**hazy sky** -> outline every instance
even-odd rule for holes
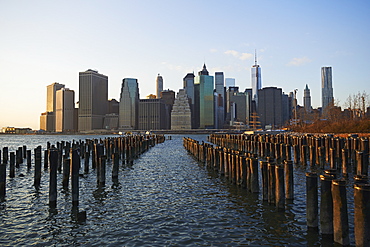
[[[39,115],[46,110],[46,86],[54,82],[59,82],[74,90],[78,102],[78,72],[92,68],[109,77],[109,98],[119,99],[122,79],[126,77],[138,78],[141,99],[151,93],[155,94],[155,80],[158,73],[163,76],[165,89],[171,89],[177,92],[182,86],[182,79],[188,73],[201,71],[204,61],[211,75],[218,71],[223,71],[226,78],[236,78],[236,85],[243,89],[252,87],[250,69],[254,62],[254,50],[257,49],[258,61],[262,70],[262,86],[277,86],[287,93],[298,88],[298,104],[303,104],[303,90],[307,83],[311,90],[312,104],[315,108],[321,106],[321,86],[320,67],[331,66],[333,70],[334,97],[343,105],[349,94],[366,91],[370,95],[370,1],[341,0],[279,1],[217,1],[177,1],[173,0],[141,1],[76,1],[0,0],[0,127],[7,126],[39,128]]]

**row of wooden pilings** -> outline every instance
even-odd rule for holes
[[[308,229],[319,230],[323,238],[331,238],[335,242],[345,246],[350,245],[346,187],[349,183],[349,176],[354,174],[354,225],[356,246],[370,246],[370,187],[367,176],[369,161],[369,139],[352,136],[345,138],[339,138],[331,136],[297,135],[233,135],[211,134],[207,140],[217,145],[197,141],[189,138],[184,138],[183,143],[185,148],[200,161],[213,169],[232,183],[239,185],[252,193],[262,193],[262,199],[270,204],[274,204],[279,211],[284,210],[286,201],[294,202],[294,179],[293,169],[294,164],[303,166],[307,168],[306,179],[306,215]],[[320,190],[320,209],[319,206],[319,188]],[[317,186],[319,177],[321,186]]]
[[[43,164],[44,171],[49,172],[49,206],[51,210],[55,210],[57,206],[57,196],[58,192],[57,187],[57,172],[62,173],[62,186],[63,190],[69,190],[69,180],[71,183],[72,205],[77,220],[86,220],[86,211],[78,212],[79,198],[79,178],[81,172],[85,174],[89,173],[90,168],[96,170],[96,179],[98,188],[104,188],[106,181],[106,164],[112,164],[112,179],[113,183],[118,183],[119,167],[120,164],[132,164],[134,159],[158,143],[166,141],[164,135],[132,135],[126,136],[102,139],[86,139],[85,141],[71,142],[60,141],[53,145],[48,142],[47,147],[44,151],[44,160]],[[31,150],[27,150],[27,146],[22,146],[14,152],[9,152],[8,147],[3,147],[2,152],[2,156],[0,150],[0,200],[6,200],[6,187],[7,169],[10,179],[15,179],[16,169],[20,167],[26,159],[28,171],[32,169],[31,156]],[[42,172],[42,147],[38,146],[34,151],[34,185],[37,191],[40,187]],[[22,173],[18,176],[24,176]],[[82,166],[81,160],[84,161]]]

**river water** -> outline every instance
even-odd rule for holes
[[[62,191],[62,174],[58,174],[58,197],[56,212],[49,210],[48,201],[48,171],[43,171],[40,190],[36,190],[33,185],[33,168],[29,171],[24,163],[16,172],[16,178],[7,178],[6,200],[0,203],[0,246],[161,246],[334,246],[331,242],[320,238],[319,234],[307,231],[305,213],[305,168],[296,166],[294,170],[295,188],[295,200],[287,204],[284,212],[278,212],[275,207],[262,201],[261,195],[252,194],[228,182],[195,160],[182,146],[182,135],[173,135],[171,140],[158,144],[142,155],[131,165],[120,165],[118,184],[111,181],[111,166],[108,162],[106,185],[102,190],[96,186],[96,174],[94,169],[80,177],[80,195],[79,210],[87,213],[86,222],[77,222],[72,212],[71,191]],[[18,136],[0,135],[0,148],[7,146],[10,152],[25,144],[30,150],[40,145],[45,149],[47,140],[53,144],[59,141],[81,140],[104,137],[98,136]],[[206,140],[206,135],[186,135],[197,140]],[[353,234],[353,214],[350,213],[350,230]],[[353,206],[349,205],[349,211],[353,211]]]

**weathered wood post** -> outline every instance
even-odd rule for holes
[[[320,168],[323,169],[324,169],[326,164],[325,153],[326,153],[325,151],[325,147],[323,146],[321,147],[319,147],[319,158]]]
[[[48,158],[49,152],[49,150],[47,149],[45,150],[44,151],[44,170],[47,170],[49,165],[48,164],[49,156]]]
[[[78,207],[79,203],[79,173],[80,161],[80,157],[77,150],[76,149],[72,149],[70,151],[71,173],[71,177],[72,197],[72,206],[74,207]]]
[[[349,233],[348,213],[347,210],[346,186],[346,180],[337,179],[332,181],[332,185],[333,207],[333,220],[334,238],[334,242],[338,243],[342,245],[347,246],[350,244]]]
[[[321,191],[320,212],[320,224],[321,234],[326,235],[331,235],[328,237],[332,238],[333,236],[333,206],[332,189],[331,191],[333,177],[332,176],[324,175],[320,175],[321,185]]]
[[[264,201],[267,201],[268,199],[268,184],[269,186],[268,177],[269,177],[268,172],[268,162],[266,161],[260,161],[260,165],[262,181],[262,197]]]
[[[14,178],[15,176],[15,156],[14,152],[10,152],[10,167],[9,174],[10,178]]]
[[[119,164],[119,155],[118,153],[114,153],[112,154],[113,160],[112,177],[112,179],[118,181]]]
[[[89,172],[89,168],[90,152],[88,151],[86,151],[84,157],[84,173],[88,174],[87,173]]]
[[[26,153],[27,164],[27,168],[28,170],[31,169],[31,159],[32,153],[31,155],[31,150],[27,150]]]
[[[22,149],[23,147],[22,151],[23,159],[26,159],[26,153],[27,149],[26,145],[23,145]]]
[[[307,226],[310,228],[314,228],[314,229],[318,228],[318,186],[317,177],[318,179],[317,173],[311,172],[313,173],[306,173],[306,208]]]
[[[355,240],[356,246],[370,246],[370,184],[354,184],[354,202],[355,206],[354,213],[354,222]]]
[[[4,163],[0,163],[0,199],[2,202],[5,198],[6,194],[6,164]]]
[[[346,178],[348,175],[348,149],[342,149],[342,173]]]
[[[268,189],[268,203],[273,204],[275,204],[276,199],[275,194],[276,183],[275,168],[275,164],[273,163],[268,163],[268,180],[269,184]]]
[[[56,149],[50,149],[49,154],[50,163],[50,167],[49,190],[49,207],[53,209],[55,209],[57,204],[57,178],[58,158],[58,150]]]
[[[330,165],[330,169],[337,169],[336,161],[335,156],[335,150],[334,148],[330,148],[329,153]]]
[[[2,163],[5,164],[9,163],[8,162],[8,157],[9,159],[8,154],[8,147],[3,147],[3,151],[2,156],[3,154],[3,159]]]
[[[298,164],[299,160],[299,152],[300,154],[299,150],[299,146],[297,145],[293,145],[293,149],[294,163],[297,164]]]
[[[251,192],[254,193],[259,193],[259,184],[258,163],[258,159],[256,158],[251,158],[250,161],[250,176]]]
[[[293,163],[291,160],[287,160],[284,162],[284,166],[285,184],[285,195],[287,200],[293,200],[294,198],[294,186],[293,167]]]
[[[35,161],[34,178],[34,185],[36,188],[37,190],[40,186],[41,178],[41,146],[39,146],[35,149],[34,150]]]
[[[275,204],[277,209],[280,210],[284,210],[285,208],[285,198],[284,173],[284,167],[280,165],[276,165],[275,168],[275,173],[276,187],[275,194],[276,200]]]
[[[68,190],[69,185],[70,171],[70,162],[71,164],[70,158],[65,158],[63,161],[63,173],[62,186],[64,190]]]
[[[100,171],[99,174],[99,180],[98,185],[99,187],[103,187],[105,186],[106,176],[106,161],[107,157],[104,155],[103,154],[100,158],[99,163],[99,167],[98,167]]]

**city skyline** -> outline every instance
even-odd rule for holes
[[[197,72],[202,63],[206,63],[209,73],[224,72],[225,78],[235,78],[235,83],[240,89],[251,88],[250,68],[254,63],[254,49],[258,51],[258,63],[262,69],[262,87],[276,86],[288,93],[298,88],[297,98],[299,105],[303,105],[303,93],[306,83],[310,86],[312,108],[321,107],[321,67],[333,67],[334,98],[343,106],[348,95],[368,90],[370,74],[368,64],[370,35],[363,31],[369,28],[370,19],[368,15],[369,5],[367,1],[346,2],[341,0],[333,3],[319,1],[297,2],[283,1],[279,2],[265,1],[254,2],[234,1],[226,3],[213,1],[177,3],[172,1],[140,2],[121,1],[99,2],[92,4],[86,2],[70,3],[33,3],[14,1],[0,3],[0,29],[3,37],[0,41],[0,81],[1,89],[0,126],[7,126],[39,128],[39,115],[45,110],[46,95],[45,86],[55,82],[66,85],[78,95],[78,73],[90,68],[108,76],[108,97],[119,100],[122,78],[137,78],[140,84],[140,94],[142,98],[150,94],[155,94],[155,79],[159,73],[164,79],[163,89],[171,89],[177,93],[182,86],[186,73]],[[356,73],[348,73],[348,67],[356,67]],[[183,18],[189,14],[198,18]]]

